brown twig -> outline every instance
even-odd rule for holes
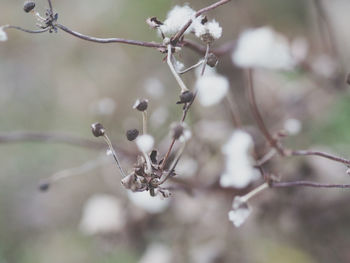
[[[216,48],[214,48],[210,51],[213,53],[217,56],[219,57],[225,55],[233,50],[235,46],[236,42],[234,41],[229,41]],[[198,43],[188,39],[184,39],[178,44],[184,47],[187,47],[199,53],[200,54],[204,55],[206,51],[206,47]]]
[[[4,27],[3,25],[3,29],[14,29],[22,31],[28,33],[36,34],[41,33],[47,32],[47,31],[51,29],[49,28],[48,28],[37,30],[26,29],[18,26],[9,25],[5,25]]]
[[[191,19],[171,38],[171,42],[174,47],[192,23],[194,21]],[[196,12],[195,17],[196,18],[202,14],[209,11],[214,9],[218,7],[231,1],[232,0],[221,0],[211,5],[201,9]]]
[[[176,139],[172,139],[172,140],[164,158],[162,163],[161,170],[163,171],[167,162],[174,145],[176,141]],[[181,121],[182,124],[185,120],[187,116],[189,110],[195,99],[197,95],[197,90],[194,94],[193,98],[190,103],[189,103],[184,107],[182,116]]]
[[[277,140],[273,138],[273,137],[270,133],[265,124],[261,114],[258,108],[255,96],[253,80],[252,71],[252,69],[248,69],[247,72],[247,94],[251,110],[259,128],[263,135],[270,145],[272,147],[276,149],[280,155],[284,156],[284,151],[282,147]]]
[[[63,25],[59,24],[54,25],[67,33],[68,33],[72,35],[81,39],[93,42],[105,44],[103,43],[119,43],[133,45],[145,47],[158,48],[165,48],[167,47],[162,44],[153,42],[148,42],[118,38],[99,38],[88,36],[72,30]]]
[[[326,158],[337,162],[342,163],[348,166],[350,166],[350,160],[332,155],[330,154],[318,151],[304,150],[297,150],[293,151],[290,151],[292,152],[288,155],[297,156],[318,156]]]

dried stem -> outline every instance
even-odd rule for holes
[[[168,48],[167,59],[167,63],[171,71],[179,85],[181,89],[181,93],[188,91],[188,89],[180,77],[175,69],[171,59],[172,57],[172,47],[169,43]]]
[[[233,50],[235,46],[236,42],[234,41],[229,41],[222,45],[217,48],[212,49],[211,52],[212,53],[219,57],[225,55]],[[187,47],[203,55],[205,55],[206,51],[206,46],[204,46],[193,41],[188,39],[184,39],[178,44],[181,46]]]
[[[121,38],[98,38],[85,35],[82,34],[78,32],[71,30],[65,26],[60,24],[59,24],[54,25],[67,33],[68,33],[72,35],[81,39],[93,42],[100,43],[119,43],[133,45],[145,47],[158,48],[166,48],[163,44],[151,42],[147,42],[134,40],[130,40]]]
[[[189,71],[194,69],[198,67],[203,64],[204,60],[202,59],[200,60],[195,64],[189,67],[188,68],[181,71],[177,71],[178,74],[183,74],[189,72]]]
[[[103,137],[108,145],[110,150],[111,151],[114,158],[120,171],[123,178],[127,176],[126,175],[122,167],[121,167],[119,159],[109,138],[106,133],[105,135],[104,133]]]
[[[247,93],[250,106],[251,110],[259,128],[262,133],[267,141],[269,142],[270,146],[276,149],[280,155],[284,156],[284,151],[283,149],[270,133],[265,124],[261,114],[258,108],[255,96],[253,80],[252,71],[252,69],[248,69],[247,72]]]
[[[205,57],[204,56],[204,61],[201,73],[201,76],[203,76],[205,71],[206,66],[208,59],[208,58],[210,47],[209,43],[208,45],[207,43]]]
[[[19,30],[23,32],[36,34],[41,33],[42,33],[46,32],[50,30],[50,28],[48,28],[37,30],[24,29],[24,28],[17,26],[9,25],[5,25],[1,27],[4,29],[14,29]]]
[[[142,116],[143,130],[143,134],[147,134],[147,129],[148,131],[147,126],[147,111],[142,111]]]
[[[342,163],[348,166],[350,166],[350,160],[332,155],[330,154],[318,151],[302,150],[295,150],[290,153],[290,155],[295,156],[318,156],[326,158],[337,162]]]
[[[268,188],[269,186],[269,184],[267,183],[263,183],[263,184],[259,186],[243,196],[240,197],[240,199],[242,202],[246,202],[253,197],[262,191]]]

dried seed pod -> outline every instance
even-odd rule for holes
[[[25,1],[24,4],[23,8],[26,13],[28,13],[34,9],[35,7],[35,2],[31,1]]]
[[[127,130],[126,135],[126,136],[129,141],[133,141],[134,140],[138,137],[139,133],[140,132],[136,129],[129,129],[131,130]]]
[[[40,191],[45,192],[49,189],[50,185],[50,183],[46,181],[41,183],[40,182],[39,189]]]
[[[218,61],[218,60],[217,56],[213,53],[209,53],[208,56],[207,61],[207,65],[209,65],[211,67],[215,67],[217,65]]]
[[[103,126],[101,126],[103,125],[99,123],[95,123],[91,125],[93,135],[96,137],[104,136],[105,132],[105,130]]]
[[[135,103],[133,107],[133,108],[138,110],[139,111],[143,111],[147,110],[148,106],[148,100],[146,99],[138,99]]]
[[[177,124],[172,125],[172,131],[171,129],[173,139],[177,140],[178,139],[183,135],[184,130],[184,126],[180,123],[175,123]]]
[[[180,101],[177,102],[177,104],[181,104],[188,103],[192,101],[194,96],[193,92],[189,91],[184,91],[186,92],[182,92],[180,96]]]

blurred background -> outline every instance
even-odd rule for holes
[[[350,262],[350,230],[349,191],[299,188],[291,189],[270,189],[252,201],[253,214],[241,228],[235,228],[227,217],[237,190],[216,187],[174,192],[170,199],[160,201],[151,208],[142,205],[147,199],[146,195],[134,200],[120,184],[120,176],[115,164],[105,156],[105,150],[80,147],[64,143],[38,142],[22,142],[10,143],[0,140],[0,263],[111,262],[255,262],[259,263],[290,262],[308,263],[317,262]],[[99,120],[105,126],[113,142],[129,154],[122,157],[123,166],[130,171],[136,159],[136,146],[125,139],[125,130],[132,128],[141,128],[141,115],[131,108],[137,98],[149,98],[150,133],[155,137],[157,147],[163,155],[170,141],[169,125],[181,117],[181,106],[177,105],[179,89],[163,59],[164,55],[153,49],[115,44],[104,45],[83,41],[63,32],[34,35],[8,30],[9,41],[0,43],[0,136],[7,135],[18,131],[66,134],[101,142],[91,135],[90,124]],[[246,28],[269,25],[292,40],[298,38],[308,43],[307,64],[311,70],[299,69],[292,72],[256,71],[257,98],[265,118],[272,132],[283,128],[285,121],[292,118],[301,121],[302,129],[298,135],[286,138],[285,144],[296,149],[317,148],[346,157],[350,157],[350,113],[349,92],[345,82],[350,55],[350,36],[348,32],[350,0],[323,1],[323,6],[330,23],[339,55],[332,54],[323,36],[314,0],[233,0],[229,3],[207,14],[209,18],[215,18],[223,28],[223,36],[215,43],[215,47],[233,40]],[[72,29],[95,37],[120,37],[149,41],[161,41],[145,22],[148,17],[156,16],[163,21],[171,7],[186,1],[157,0],[139,1],[117,0],[53,1],[54,8],[59,14],[59,22]],[[193,132],[193,138],[178,168],[179,178],[193,186],[214,184],[222,172],[225,162],[220,150],[234,129],[228,107],[225,103],[206,108],[194,102],[187,121]],[[298,158],[277,158],[267,168],[287,180],[311,180],[328,183],[345,183],[349,181],[343,166],[324,159]],[[230,93],[244,125],[250,128],[258,142],[262,140],[254,125],[244,93],[242,72],[234,66],[229,53],[219,59],[218,72],[230,79]],[[23,13],[23,1],[0,0],[0,24],[12,24],[34,29],[35,21],[32,15]],[[46,193],[38,192],[39,181],[57,172],[103,159],[95,167],[79,175],[56,182]],[[179,59],[186,65],[193,65],[201,56],[190,50],[184,49]],[[215,2],[205,0],[188,1],[195,10]],[[37,10],[44,14],[48,2],[37,0]],[[192,72],[183,77],[190,88],[196,78]]]

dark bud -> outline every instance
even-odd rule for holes
[[[157,164],[157,158],[158,152],[155,150],[153,150],[150,155],[151,162],[154,164]]]
[[[41,184],[40,182],[39,189],[41,192],[45,192],[49,189],[50,185],[49,182],[42,182]]]
[[[34,9],[35,7],[35,2],[31,1],[26,1],[24,4],[23,8],[26,13],[28,13]]]
[[[206,16],[203,16],[205,17],[201,20],[201,24],[204,25],[208,22],[208,20]]]
[[[173,139],[177,140],[178,139],[182,136],[184,129],[183,125],[182,125],[179,123],[175,124],[172,128],[172,135]]]
[[[194,96],[193,92],[189,91],[184,91],[186,92],[181,93],[180,97],[180,101],[177,102],[177,104],[183,104],[188,103],[192,101]]]
[[[350,72],[347,76],[346,81],[347,84],[350,85]]]
[[[99,123],[95,123],[91,125],[93,135],[96,137],[104,136],[105,132],[105,130],[103,126],[101,126],[103,125]]]
[[[137,100],[134,105],[133,108],[143,112],[143,111],[147,110],[148,106],[148,100],[146,99],[140,99],[142,100]]]
[[[218,60],[217,56],[213,53],[209,53],[208,56],[207,61],[207,65],[209,65],[211,67],[215,67],[217,65],[218,61]]]
[[[140,132],[136,129],[129,129],[131,130],[127,130],[126,135],[126,136],[129,141],[133,141],[134,140],[138,137],[139,133]]]

